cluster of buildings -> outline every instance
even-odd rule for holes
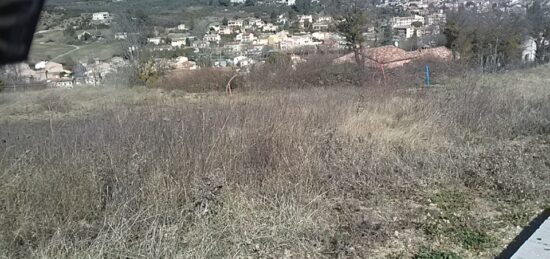
[[[332,17],[317,15],[301,15],[292,20],[281,14],[277,19],[271,22],[255,17],[227,19],[210,23],[207,30],[201,37],[193,36],[188,33],[184,23],[173,28],[163,28],[155,31],[155,36],[146,39],[152,49],[161,51],[182,48],[192,48],[197,55],[207,55],[213,66],[223,67],[228,66],[247,66],[256,62],[268,51],[274,51],[293,52],[307,49],[315,51],[321,48],[326,49],[342,49],[345,45],[344,39],[337,33],[330,30],[334,22]],[[294,28],[289,29],[290,25]]]
[[[428,14],[423,16],[421,15],[415,14],[411,16],[401,17],[393,17],[391,20],[391,27],[395,40],[399,41],[401,39],[408,39],[414,37],[421,39],[426,36],[437,35],[441,33],[441,28],[446,22],[446,14],[440,10],[439,12],[435,13]]]
[[[225,19],[210,23],[202,35],[198,36],[195,30],[192,36],[187,25],[182,23],[172,27],[154,27],[153,36],[147,38],[144,45],[128,47],[129,53],[143,47],[155,51],[190,50],[191,55],[172,58],[158,58],[154,61],[168,71],[193,70],[200,68],[196,61],[197,57],[209,60],[207,66],[245,68],[262,61],[266,53],[274,51],[294,54],[315,51],[338,52],[346,46],[345,39],[334,30],[336,21],[330,16],[322,15],[299,15],[291,19],[286,15],[280,15],[266,20],[255,17]],[[389,68],[400,66],[420,57],[433,56],[443,60],[450,60],[450,52],[443,48],[433,48],[432,36],[439,35],[447,20],[446,11],[462,8],[468,8],[480,11],[506,7],[508,11],[521,5],[521,0],[483,0],[378,0],[377,7],[393,8],[403,11],[407,16],[392,17],[386,20],[376,22],[381,27],[365,26],[363,33],[367,41],[367,65],[375,67],[383,65]],[[33,65],[23,64],[12,66],[8,74],[25,82],[45,82],[52,87],[72,87],[80,84],[91,85],[99,84],[102,80],[122,67],[126,66],[128,62],[120,57],[114,57],[108,60],[77,64],[66,68],[60,63],[43,61]],[[91,24],[111,25],[114,17],[106,11],[91,14]],[[397,47],[413,38],[424,45],[419,46],[421,51],[408,52]],[[109,36],[116,41],[128,41],[130,32],[118,31]],[[388,27],[391,31],[391,46],[378,47],[382,37],[386,37]],[[101,38],[97,33],[84,31],[77,35],[78,39]],[[533,44],[525,44],[524,56],[531,61],[534,56]],[[341,63],[353,61],[352,54],[339,58],[336,62]],[[278,4],[295,5],[295,0],[278,0]],[[235,4],[239,4],[245,0],[230,0]]]
[[[376,7],[386,7],[393,8],[419,15],[426,15],[438,10],[447,10],[456,11],[461,9],[472,10],[482,13],[497,9],[502,11],[509,12],[517,11],[520,12],[525,10],[525,0],[380,0]]]
[[[103,79],[109,75],[115,73],[117,69],[126,65],[126,61],[120,57],[114,57],[107,61],[96,61],[93,63],[83,63],[77,64],[72,67],[67,67],[60,63],[49,61],[42,61],[32,65],[26,63],[22,63],[6,66],[6,74],[8,79],[13,82],[30,84],[33,83],[45,83],[48,87],[67,88],[71,88],[78,85],[96,85],[101,84]]]

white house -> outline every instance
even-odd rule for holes
[[[320,41],[322,41],[329,38],[328,33],[324,32],[315,32],[311,34],[313,39]]]
[[[329,24],[326,22],[316,22],[315,24],[314,22],[312,26],[314,31],[328,31],[329,27]]]
[[[249,18],[248,20],[248,24],[252,25],[254,27],[258,28],[262,28],[265,24],[265,23],[262,19],[258,18]]]
[[[228,43],[223,46],[224,51],[231,53],[238,53],[243,51],[243,45],[237,42],[232,42],[234,43]]]
[[[245,43],[252,43],[255,39],[256,41],[256,36],[252,33],[240,33],[235,36],[235,41],[237,41]]]
[[[125,32],[118,32],[120,33],[115,33],[114,36],[115,39],[119,40],[123,40],[127,39],[128,34]]]
[[[186,45],[186,39],[184,38],[174,38],[176,39],[172,39],[171,46],[176,47],[182,47]]]
[[[269,45],[269,41],[267,37],[261,37],[263,38],[258,38],[255,40],[254,40],[253,44],[255,45],[259,45],[264,46]]]
[[[186,31],[187,29],[187,28],[185,24],[180,24],[177,26],[177,30],[180,31]]]
[[[251,59],[245,56],[238,56],[234,58],[233,59],[233,64],[236,66],[243,67],[251,65],[254,61]]]
[[[401,17],[393,17],[391,22],[393,28],[399,27],[410,26],[412,23],[417,22],[424,24],[425,20],[424,17],[417,15],[413,15],[415,16]]]
[[[284,15],[282,14],[278,16],[277,21],[278,24],[284,24],[288,22],[290,20]]]
[[[228,21],[228,27],[232,29],[240,29],[243,25],[243,20],[241,19],[232,19]]]
[[[319,16],[317,17],[316,17],[315,21],[318,22],[325,22],[327,23],[332,22],[333,18],[330,16]]]
[[[158,37],[154,37],[152,38],[148,38],[147,40],[148,42],[153,44],[155,45],[159,45],[164,42],[162,38]]]
[[[283,39],[279,42],[281,50],[290,50],[301,47],[317,45],[321,43],[314,41],[311,36],[306,35],[302,36],[294,36]]]
[[[424,24],[427,25],[441,25],[446,23],[446,14],[444,13],[433,13],[435,14],[430,14],[425,16],[425,19]]]
[[[396,36],[402,37],[408,39],[412,37],[416,34],[417,37],[421,37],[423,34],[424,30],[421,28],[417,28],[413,26],[398,26],[393,29]]]
[[[208,42],[216,42],[216,43],[221,41],[221,36],[219,34],[215,33],[210,33],[212,34],[207,34],[204,36],[204,40]]]
[[[276,32],[278,30],[278,26],[271,23],[269,23],[265,24],[262,28],[262,31],[265,32]]]
[[[229,35],[233,33],[233,30],[228,26],[220,26],[218,30],[219,34],[222,35]]]
[[[244,33],[242,36],[242,42],[245,43],[252,43],[255,39],[256,41],[256,36],[252,33]]]
[[[46,65],[49,62],[45,61],[39,61],[41,62],[36,63],[34,68],[37,69],[35,70],[45,69]]]
[[[92,14],[92,21],[98,23],[109,23],[111,19],[111,17],[109,13],[107,12],[98,12]]]
[[[297,0],[280,0],[279,3],[282,4],[290,6],[295,5],[296,1]]]
[[[235,4],[241,4],[245,3],[245,0],[230,0],[230,3]]]
[[[61,78],[63,73],[67,74],[71,72],[64,69],[62,64],[54,62],[47,62],[44,69],[48,73],[48,77]]]

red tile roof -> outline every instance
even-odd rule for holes
[[[389,64],[399,62],[402,64],[409,62],[417,58],[428,58],[437,59],[445,61],[449,61],[452,60],[452,52],[445,47],[441,47],[426,49],[415,51],[407,51],[390,45],[374,48],[369,48],[362,50],[366,58],[365,62],[367,66],[375,66]],[[350,53],[334,60],[335,63],[355,63],[354,53]]]

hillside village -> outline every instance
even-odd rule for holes
[[[216,20],[209,22],[205,29],[197,35],[195,25],[189,24],[183,20],[175,26],[169,27],[153,26],[146,36],[135,27],[121,26],[122,18],[135,22],[136,17],[120,17],[106,10],[101,12],[83,13],[69,24],[60,27],[64,35],[68,35],[76,42],[84,46],[92,43],[100,46],[104,43],[114,45],[122,50],[108,58],[89,58],[85,60],[73,60],[69,63],[47,58],[31,63],[18,64],[7,69],[7,74],[15,81],[27,83],[46,83],[51,87],[64,87],[69,88],[79,85],[98,85],[105,79],[130,63],[129,59],[134,53],[146,50],[154,54],[152,58],[156,69],[173,72],[205,68],[232,69],[245,72],[252,66],[264,62],[267,53],[279,52],[291,55],[293,62],[300,62],[302,55],[312,53],[328,53],[344,55],[348,46],[345,38],[334,28],[341,18],[320,13],[295,15],[292,17],[288,14],[272,15],[268,18],[242,15],[233,17],[220,17]],[[395,58],[395,53],[408,53],[405,51],[419,51],[437,48],[433,57],[448,60],[452,55],[450,50],[443,50],[441,41],[442,29],[447,21],[447,12],[462,9],[473,10],[480,13],[496,10],[507,12],[525,12],[525,7],[521,1],[477,1],[431,0],[414,1],[402,0],[375,1],[375,7],[401,14],[403,16],[393,16],[378,20],[371,20],[363,29],[363,35],[366,40],[364,47],[382,55],[393,55],[392,60],[410,60],[419,55],[403,54]],[[524,62],[531,62],[535,59],[536,46],[533,39],[525,38],[522,47]],[[276,3],[283,6],[294,6],[296,1],[281,1]],[[241,0],[231,0],[231,4],[238,6],[245,3]],[[70,52],[78,50],[80,46],[74,46],[77,48],[59,56],[70,56]],[[343,56],[340,61],[347,59]]]

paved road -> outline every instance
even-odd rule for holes
[[[539,227],[528,239],[518,250],[511,258],[514,259],[537,259],[550,258],[550,218],[547,218]]]

